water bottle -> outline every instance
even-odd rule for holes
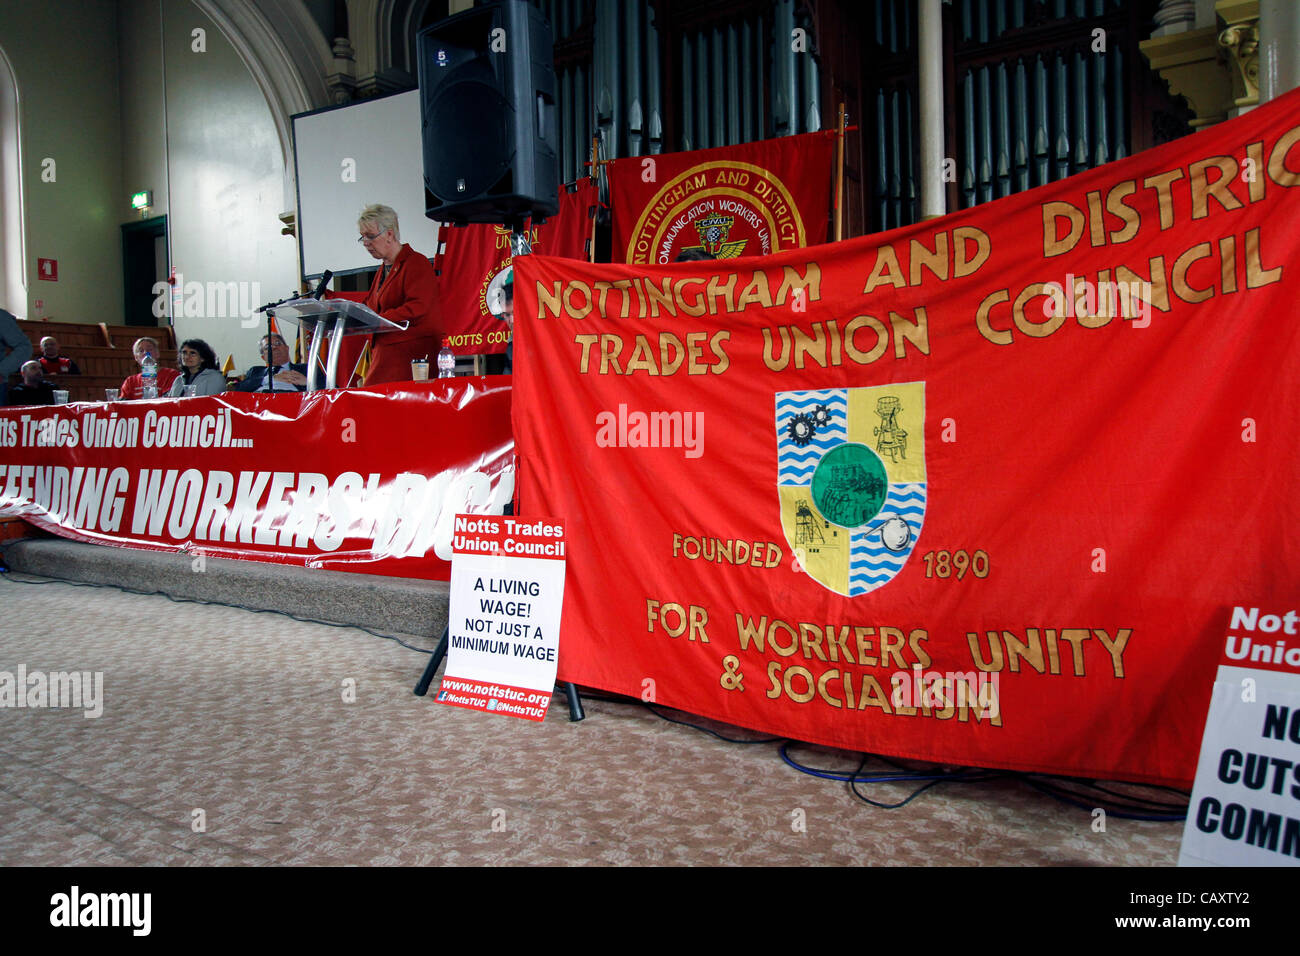
[[[455,355],[447,344],[444,344],[437,356],[438,378],[448,378],[454,376],[455,362]]]
[[[142,393],[144,399],[153,399],[158,397],[157,388],[157,366],[153,356],[147,353],[141,364]]]

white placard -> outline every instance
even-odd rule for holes
[[[1300,866],[1300,647],[1296,613],[1270,614],[1255,608],[1234,608],[1230,633],[1226,639],[1206,723],[1179,859],[1179,866]]]
[[[554,519],[521,519],[508,516],[458,515],[455,520],[450,594],[448,659],[437,698],[438,702],[541,721],[544,717],[555,686],[565,574],[565,544],[563,523]]]

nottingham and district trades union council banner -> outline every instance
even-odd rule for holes
[[[631,263],[600,265],[530,256],[517,264],[514,420],[523,511],[565,520],[569,555],[558,677],[758,730],[855,751],[958,764],[1179,784],[1191,782],[1218,661],[1225,647],[1251,665],[1300,669],[1300,504],[1300,321],[1300,91],[1223,124],[1056,183],[879,235],[802,248],[774,230],[769,255],[754,234],[700,220],[733,212],[720,201],[668,236],[697,203],[695,190],[668,193],[626,221]],[[709,247],[717,261],[667,263],[682,244]],[[658,190],[679,188],[681,174],[660,157]],[[819,179],[823,166],[811,159],[782,184]]]

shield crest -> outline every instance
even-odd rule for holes
[[[872,387],[776,392],[775,401],[779,501],[785,538],[805,571],[825,588],[847,596],[861,596],[888,584],[906,564],[921,534],[926,504],[924,382],[914,382]]]

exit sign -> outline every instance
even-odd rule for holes
[[[38,258],[38,279],[49,281],[57,281],[58,277],[58,267],[57,260],[42,258]]]

